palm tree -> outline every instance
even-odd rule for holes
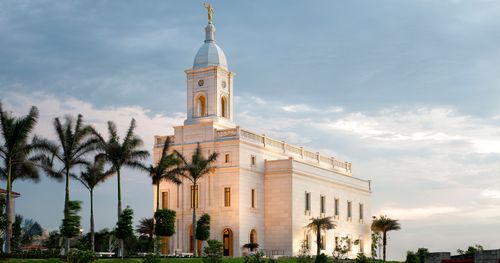
[[[83,186],[89,190],[90,196],[90,229],[91,247],[92,251],[95,251],[95,234],[94,223],[93,202],[93,198],[94,188],[99,184],[103,182],[111,176],[112,176],[114,172],[112,169],[105,171],[105,165],[106,161],[104,158],[100,158],[98,154],[94,159],[94,163],[85,165],[85,170],[81,172],[79,177],[75,177]]]
[[[322,231],[330,230],[331,229],[335,228],[335,224],[332,222],[332,218],[330,217],[319,217],[317,218],[310,218],[311,222],[306,226],[309,230],[313,231],[316,235],[317,251],[317,256],[321,255],[320,254],[321,246],[321,235]]]
[[[153,184],[156,185],[156,212],[160,209],[159,203],[160,197],[160,186],[159,181],[166,180],[179,184],[182,182],[178,177],[182,175],[182,171],[178,167],[180,164],[180,160],[175,152],[169,153],[170,147],[172,143],[169,136],[165,141],[162,149],[162,153],[158,162],[156,166],[150,166],[149,169],[150,176],[152,177]]]
[[[142,218],[139,222],[139,223],[136,227],[136,232],[142,235],[146,236],[151,240],[153,239],[154,233],[154,227],[155,225],[154,218]]]
[[[13,217],[12,200],[12,184],[16,179],[23,180],[32,180],[36,182],[39,180],[39,174],[36,167],[30,158],[33,148],[27,143],[29,135],[32,133],[38,118],[38,109],[32,106],[27,116],[17,118],[8,113],[3,111],[2,105],[0,102],[0,125],[2,142],[0,145],[0,159],[3,160],[4,166],[0,166],[0,175],[1,179],[6,180],[7,195],[6,196],[6,217],[5,244],[5,253],[9,254],[11,252],[12,222]]]
[[[137,148],[142,147],[143,143],[142,139],[134,133],[136,126],[135,119],[132,119],[125,137],[121,143],[120,140],[115,123],[111,121],[108,122],[108,140],[106,140],[98,133],[94,131],[94,134],[100,139],[99,148],[104,152],[103,155],[106,160],[110,163],[117,176],[118,208],[118,220],[122,212],[121,183],[121,168],[125,167],[137,169],[149,172],[148,168],[141,162],[149,157],[149,152],[144,150],[140,150]],[[119,240],[119,257],[123,252],[123,240]]]
[[[43,168],[48,175],[55,177],[65,177],[65,196],[64,207],[65,215],[68,207],[69,197],[69,185],[71,170],[75,167],[89,164],[83,157],[87,154],[95,150],[98,140],[92,135],[93,128],[83,123],[83,116],[79,114],[75,122],[69,115],[65,117],[64,123],[61,123],[60,118],[55,118],[53,123],[57,138],[57,144],[51,141],[43,138],[35,137],[33,141],[33,147],[42,154],[38,157]],[[65,238],[65,254],[68,253],[70,244],[68,238]]]
[[[198,188],[197,183],[203,176],[210,173],[214,171],[215,167],[214,164],[219,154],[215,152],[211,154],[206,158],[203,156],[201,148],[200,143],[197,143],[197,146],[190,162],[189,163],[183,155],[176,151],[177,156],[180,158],[181,162],[182,175],[192,182],[194,191],[194,194],[192,195],[193,201],[192,224],[192,229],[193,237],[196,232],[196,210],[197,202],[196,204],[197,196],[196,197],[197,192],[196,189]],[[194,247],[194,256],[197,256],[197,242],[193,239]]]
[[[386,216],[381,216],[378,218],[374,216],[373,221],[371,226],[371,230],[375,232],[382,232],[383,258],[384,263],[386,260],[386,254],[387,236],[387,232],[389,231],[396,230],[400,230],[401,228],[400,223],[396,220],[390,218]]]
[[[180,185],[181,181],[178,177],[181,175],[181,170],[178,166],[180,165],[180,160],[175,152],[168,153],[171,145],[171,137],[167,137],[165,141],[163,146],[161,155],[156,166],[151,165],[149,168],[149,172],[152,179],[154,185],[156,185],[156,210],[157,212],[160,208],[159,202],[160,198],[160,182],[163,180],[167,180]],[[155,243],[157,249],[160,241],[158,236]]]

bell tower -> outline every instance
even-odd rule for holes
[[[233,118],[233,78],[235,74],[228,69],[227,62],[224,52],[215,42],[215,27],[212,23],[210,10],[208,24],[205,28],[205,41],[196,54],[192,68],[185,70],[187,78],[187,118],[184,124],[186,125],[209,121],[219,124],[224,127],[234,127]]]

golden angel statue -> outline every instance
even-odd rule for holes
[[[213,9],[211,4],[205,3],[204,2],[204,6],[207,10],[208,14],[208,19],[209,23],[212,23],[213,13]]]

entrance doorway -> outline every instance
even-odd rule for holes
[[[226,256],[233,256],[233,233],[231,229],[227,228],[223,230],[223,255]]]
[[[190,253],[194,253],[194,243],[195,237],[193,234],[192,224],[191,226],[190,224],[189,229],[189,251]],[[201,249],[202,242],[201,240],[197,240],[197,251],[199,256],[201,255],[202,247]]]

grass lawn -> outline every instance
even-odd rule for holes
[[[5,259],[0,261],[0,262],[17,263],[60,263],[65,261],[58,259]],[[100,258],[97,262],[104,263],[142,263],[143,259],[141,258],[126,258],[122,260],[113,258],[109,259],[104,258]],[[202,258],[162,258],[162,263],[202,263]],[[243,263],[243,258],[224,258],[222,263]]]

